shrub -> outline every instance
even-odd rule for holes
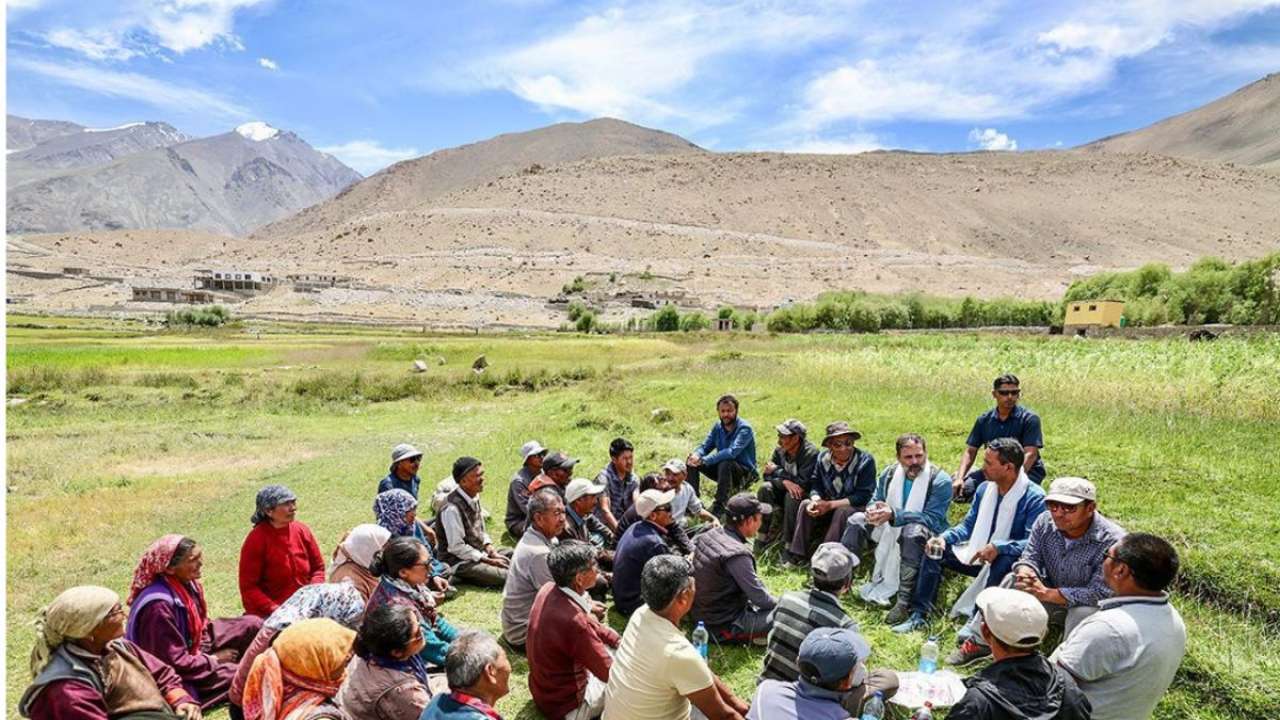
[[[575,328],[578,332],[587,333],[592,332],[596,325],[596,315],[587,309],[580,313],[576,319]]]
[[[686,332],[704,330],[709,328],[711,324],[709,319],[700,312],[695,311],[681,316],[679,323],[679,329]]]
[[[652,317],[653,330],[660,332],[672,332],[680,329],[681,319],[678,311],[674,306],[668,305],[658,310]]]
[[[195,308],[187,308],[167,312],[165,321],[170,327],[184,326],[215,327],[223,325],[231,319],[231,314],[226,308],[220,305],[214,305]]]

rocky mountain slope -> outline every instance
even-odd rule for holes
[[[704,152],[699,147],[676,135],[608,118],[603,118],[581,123],[562,123],[526,132],[505,134],[484,141],[437,151],[426,156],[398,163],[358,183],[331,200],[259,230],[256,234],[261,237],[281,237],[321,228],[346,220],[385,211],[402,209],[447,193],[491,181],[501,176],[577,160],[620,155],[660,155]]]
[[[86,229],[157,228],[191,229],[239,236],[328,198],[360,179],[360,175],[329,155],[316,151],[296,135],[259,123],[249,123],[224,134],[177,143],[120,156],[103,164],[75,167],[9,188],[7,230],[12,233],[48,232]],[[32,164],[58,162],[60,158],[89,159],[79,135],[62,135],[14,156],[29,159]],[[168,136],[173,128],[156,122],[151,137]],[[113,132],[136,132],[136,127]],[[100,144],[94,152],[105,153]]]
[[[13,115],[6,115],[6,152],[10,153],[26,150],[46,141],[59,136],[81,132],[85,130],[84,126],[66,121],[31,119]]]
[[[62,174],[69,170],[105,165],[119,158],[148,150],[166,147],[192,139],[169,124],[161,122],[136,122],[112,128],[102,129],[85,128],[49,137],[24,150],[8,153],[7,187],[11,188],[29,182]]]
[[[1129,153],[1142,152],[1240,164],[1280,170],[1280,73],[1273,73],[1216,101],[1141,129],[1101,139],[1085,146],[1088,150]]]

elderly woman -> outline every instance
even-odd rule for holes
[[[352,655],[355,633],[330,619],[316,618],[295,622],[279,634],[273,646],[255,660],[247,681],[244,694],[244,712],[246,720],[347,720],[346,714],[333,702],[345,678],[346,667]]]
[[[309,584],[324,582],[325,563],[315,537],[306,525],[296,521],[297,497],[292,491],[282,485],[270,485],[259,491],[256,500],[257,509],[250,521],[255,525],[246,538],[241,550],[239,573],[239,584],[243,606],[248,614],[266,618],[300,588]]]
[[[34,720],[105,720],[138,713],[148,713],[155,717],[179,715],[187,720],[201,720],[201,708],[183,687],[181,678],[162,661],[123,638],[126,615],[116,592],[101,587],[81,586],[66,590],[41,612],[36,624],[36,638],[31,657],[32,684],[26,690],[18,704],[19,714]]]
[[[377,585],[378,579],[370,570],[375,553],[382,549],[391,534],[386,528],[372,524],[363,524],[355,527],[341,540],[334,553],[329,574],[329,582],[334,583],[346,581],[354,585],[367,600]]]
[[[251,616],[229,619],[209,620],[201,578],[203,558],[202,548],[192,539],[171,533],[155,541],[142,557],[135,571],[127,602],[131,606],[126,638],[173,668],[182,679],[185,690],[206,709],[224,703],[241,654],[250,644],[262,625],[261,619]]]
[[[427,668],[417,654],[426,646],[417,611],[408,605],[392,603],[380,607],[366,614],[355,643],[356,658],[353,662],[347,679],[338,697],[339,704],[350,717],[372,720],[417,720],[430,699]]]
[[[347,583],[323,583],[305,586],[299,590],[265,620],[261,629],[241,658],[229,692],[231,702],[237,706],[243,706],[243,692],[249,673],[256,658],[270,647],[277,636],[293,623],[308,619],[327,618],[353,630],[358,626],[363,615],[366,601],[355,587]]]
[[[437,598],[428,586],[430,554],[423,542],[411,537],[398,537],[390,540],[375,559],[373,570],[381,579],[366,608],[367,614],[386,604],[405,604],[418,611],[425,644],[418,656],[429,665],[442,665],[450,644],[457,635],[457,631],[436,609]]]
[[[430,571],[433,577],[439,577],[446,583],[452,572],[450,568],[435,557],[434,543],[436,539],[434,531],[417,520],[416,512],[418,505],[417,499],[404,490],[393,489],[378,494],[375,498],[373,509],[377,523],[388,530],[393,537],[408,536],[416,538],[424,544],[432,555]]]

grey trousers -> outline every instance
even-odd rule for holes
[[[482,562],[472,561],[462,561],[453,566],[452,583],[463,583],[483,587],[495,587],[502,588],[505,584],[508,570]],[[503,548],[496,552],[509,560],[512,554],[511,549]]]
[[[770,620],[773,610],[761,610],[749,605],[741,611],[730,625],[722,627],[709,628],[711,634],[718,642],[726,644],[737,644],[746,643],[756,638],[766,636],[771,628]]]
[[[901,557],[898,600],[905,604],[909,603],[914,589],[926,542],[933,535],[928,527],[920,523],[910,523],[901,527],[901,531],[897,540]],[[861,559],[872,544],[871,533],[873,529],[870,525],[855,523],[850,519],[841,540],[842,544]]]
[[[818,542],[837,542],[841,540],[848,520],[853,513],[864,511],[865,507],[846,506],[838,508],[824,515],[814,518],[807,513],[810,500],[806,499],[799,503],[796,514],[796,527],[787,549],[794,555],[808,558]]]
[[[863,703],[877,692],[881,692],[886,703],[895,695],[899,687],[899,680],[896,672],[885,669],[877,669],[869,671],[863,683],[853,688],[843,696],[841,704],[850,714],[854,718],[860,717]]]
[[[765,544],[780,539],[789,544],[794,536],[798,510],[802,500],[791,497],[780,479],[763,482],[756,495],[760,501],[769,504],[773,509],[770,515],[764,516],[764,524],[759,532],[762,537],[761,543]]]

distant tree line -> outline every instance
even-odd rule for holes
[[[935,329],[992,326],[1045,326],[1053,324],[1059,315],[1060,309],[1048,302],[1020,300],[1008,298],[984,300],[967,297],[961,299],[936,297],[919,294],[887,295],[852,291],[824,293],[816,302],[790,305],[771,313],[765,322],[771,332],[805,332],[815,330],[874,332],[884,329]]]
[[[1239,325],[1280,324],[1280,252],[1275,252],[1256,260],[1233,263],[1214,257],[1202,258],[1184,272],[1174,273],[1166,264],[1154,263],[1129,272],[1104,272],[1072,284],[1064,296],[1063,307],[1072,302],[1086,300],[1121,300],[1125,302],[1124,315],[1130,325],[1151,326],[1166,324],[1184,324],[1227,323]]]

